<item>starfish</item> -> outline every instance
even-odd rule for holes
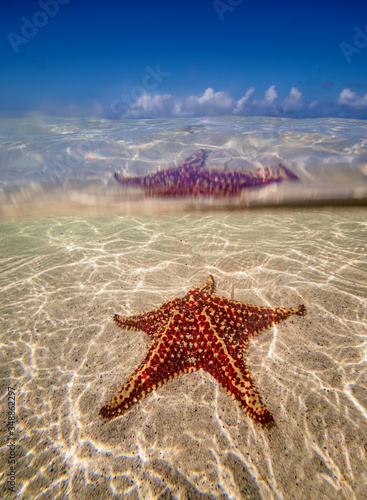
[[[257,188],[265,186],[271,183],[278,183],[285,180],[298,181],[298,177],[281,164],[273,168],[267,167],[263,169],[259,168],[254,171],[245,172],[208,170],[204,168],[207,156],[205,150],[201,149],[176,167],[163,170],[143,176],[132,177],[121,175],[115,171],[114,177],[121,185],[128,186],[142,187],[147,196],[199,196],[230,197],[239,195],[242,190],[250,188]]]
[[[294,314],[302,316],[307,311],[304,305],[288,309],[260,307],[215,295],[215,279],[210,275],[203,287],[190,289],[183,298],[177,298],[164,303],[160,308],[142,314],[126,317],[115,314],[114,319],[118,326],[122,328],[142,331],[151,337],[151,345],[145,358],[111,401],[101,408],[99,415],[108,419],[121,415],[141,397],[164,383],[185,373],[193,372],[201,369],[211,374],[255,421],[263,425],[273,422],[273,417],[263,404],[245,363],[244,357],[247,344],[253,336]]]

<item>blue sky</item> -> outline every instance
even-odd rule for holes
[[[46,113],[74,116],[89,114],[113,118],[132,117],[234,115],[307,116],[335,116],[367,118],[367,2],[350,2],[334,0],[299,2],[251,2],[247,0],[124,1],[68,0],[15,0],[4,4],[0,21],[0,54],[1,74],[0,112],[15,114],[39,111]]]

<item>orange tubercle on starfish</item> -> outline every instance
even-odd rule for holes
[[[273,422],[273,417],[263,404],[244,361],[245,349],[251,337],[294,314],[303,316],[307,309],[302,305],[292,308],[271,308],[254,306],[215,295],[214,277],[210,276],[201,288],[193,288],[183,297],[166,302],[159,308],[140,315],[125,317],[116,314],[114,318],[118,326],[124,329],[131,329],[143,331],[151,337],[151,345],[145,358],[115,396],[98,413],[103,417],[109,419],[121,415],[134,403],[158,386],[181,375],[202,369],[211,374],[255,421],[263,425]]]

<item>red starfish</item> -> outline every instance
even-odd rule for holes
[[[281,164],[272,169],[268,167],[247,172],[207,170],[203,168],[205,164],[206,156],[205,150],[201,149],[193,155],[185,159],[183,163],[174,168],[167,169],[143,176],[134,177],[123,176],[115,171],[114,177],[123,186],[135,186],[143,188],[147,196],[184,196],[197,195],[221,197],[229,197],[238,195],[244,189],[261,187],[271,183],[278,183],[286,180],[297,181],[298,177]]]
[[[259,307],[228,299],[215,295],[214,277],[210,276],[201,288],[193,288],[181,299],[177,298],[165,303],[158,309],[139,315],[127,317],[115,315],[114,319],[120,328],[140,330],[148,334],[152,340],[150,348],[144,360],[136,369],[117,394],[99,412],[102,417],[111,418],[121,415],[135,402],[146,393],[179,375],[203,369],[212,375],[232,396],[255,421],[265,425],[273,421],[273,417],[261,402],[260,396],[245,365],[244,359],[245,349],[251,337],[294,314],[304,315],[306,311],[304,304],[290,309]]]

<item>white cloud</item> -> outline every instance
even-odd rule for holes
[[[292,87],[290,94],[284,99],[282,108],[285,113],[290,112],[296,112],[300,111],[303,106],[302,92],[297,88],[296,87]]]
[[[251,87],[245,94],[242,98],[238,100],[235,104],[234,112],[235,114],[240,113],[245,110],[246,106],[246,105],[252,96],[255,91],[255,87]]]
[[[216,91],[212,88],[207,88],[202,95],[197,96],[193,95],[183,99],[178,99],[173,94],[155,95],[141,95],[121,116],[121,118],[188,117],[203,116],[221,116],[225,115],[252,116],[310,117],[333,116],[338,116],[350,118],[367,118],[367,95],[359,96],[348,88],[344,89],[337,100],[305,102],[301,91],[297,87],[292,87],[289,94],[283,100],[279,99],[274,85],[271,85],[265,93],[262,99],[254,99],[255,88],[251,86],[239,100],[235,100],[226,91]]]
[[[351,88],[346,88],[341,92],[337,101],[338,104],[344,106],[348,106],[354,108],[362,108],[367,107],[367,94],[366,94],[362,97],[363,96],[359,96],[354,92],[349,89]]]
[[[139,97],[124,115],[126,117],[132,118],[149,117],[160,117],[170,115],[174,106],[174,99],[172,95],[168,94],[151,96],[147,94]]]
[[[193,96],[188,97],[184,102],[181,109],[182,109],[183,114],[188,114],[189,116],[198,115],[217,115],[231,113],[233,110],[233,104],[234,100],[229,96],[227,92],[219,91],[221,92],[215,92],[212,88],[208,88],[201,97]]]
[[[273,85],[265,92],[263,100],[254,100],[254,105],[260,108],[270,109],[268,108],[274,108],[274,102],[278,97],[278,96],[275,89],[275,85]]]
[[[275,90],[275,85],[272,85],[265,93],[265,101],[266,105],[272,105],[274,101],[278,98],[278,96]]]

